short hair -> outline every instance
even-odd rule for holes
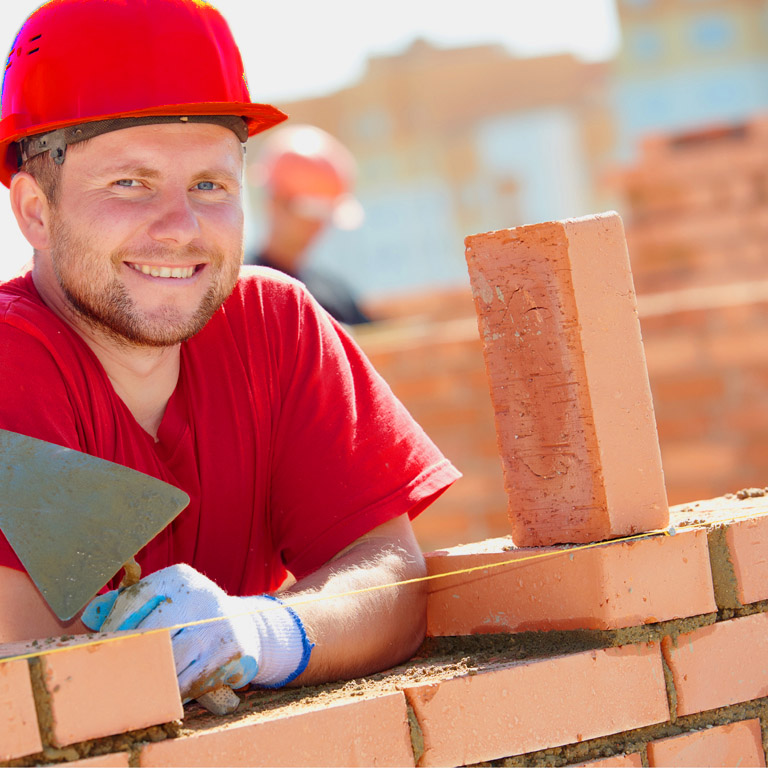
[[[51,157],[49,152],[45,152],[29,159],[21,165],[20,170],[30,174],[36,181],[42,190],[48,202],[52,206],[56,206],[58,201],[62,166],[61,164],[56,164]]]

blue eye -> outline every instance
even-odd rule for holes
[[[131,179],[119,179],[114,183],[118,186],[127,187],[131,187],[139,183],[135,180]]]
[[[196,187],[201,190],[206,191],[211,191],[216,190],[217,186],[214,182],[206,181],[202,181],[197,184]]]

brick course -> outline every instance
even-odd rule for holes
[[[424,740],[424,753],[419,766],[464,765],[597,737],[665,721],[669,716],[659,645],[649,644],[580,653],[539,661],[522,663],[494,671],[406,689],[406,695],[419,721]]]
[[[342,703],[256,723],[209,731],[145,746],[140,753],[140,766],[304,766],[410,766],[414,764],[404,695],[399,692],[378,697]]]
[[[653,623],[715,611],[706,534],[702,529],[631,541],[610,543],[586,549],[552,548],[515,549],[509,539],[496,539],[427,555],[428,573],[432,575],[488,565],[492,567],[461,575],[438,578],[429,583],[428,614],[428,633],[432,636],[503,632],[580,629],[611,629]],[[505,562],[519,558],[520,563],[494,567],[494,563]]]

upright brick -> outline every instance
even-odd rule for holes
[[[42,746],[28,665],[25,659],[4,662],[0,661],[0,760],[10,760],[38,752],[42,749]]]
[[[702,766],[729,768],[733,766],[766,766],[759,719],[752,719],[735,723],[714,727],[648,743],[647,748],[649,768],[698,768]]]
[[[513,539],[519,547],[600,540],[665,526],[669,517],[652,401],[623,226],[615,213],[491,232],[466,238],[466,254],[484,348],[507,491]]]
[[[428,554],[426,558],[429,576],[470,570],[466,573],[431,579],[428,586],[428,634],[434,636],[479,634],[483,633],[583,629],[612,629],[652,623],[716,611],[706,530],[679,531],[675,536],[657,535],[631,541],[615,541],[582,550],[562,547],[517,549],[510,547],[508,538],[485,541]]]
[[[139,761],[141,766],[349,766],[414,766],[405,698],[401,691],[375,697],[339,702],[325,707],[256,722],[243,721],[233,726],[203,731],[197,734],[150,744],[141,749]]]
[[[682,716],[768,696],[768,613],[759,613],[750,616],[724,621],[697,629],[674,638],[665,637],[662,643],[664,656],[671,670],[677,698],[677,715]]]
[[[95,645],[76,638],[70,647],[63,643],[64,650],[43,655],[40,659],[43,681],[48,696],[52,717],[51,741],[54,746],[60,747],[85,740],[112,735],[180,719],[183,714],[168,631],[142,634],[127,634]]]
[[[653,643],[585,652],[516,664],[495,670],[407,688],[405,692],[418,720],[423,738],[424,753],[419,766],[466,765],[563,745],[666,721],[669,713],[659,647]]]

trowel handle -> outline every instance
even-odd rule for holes
[[[124,575],[119,585],[119,588],[123,588],[132,586],[138,583],[141,578],[141,568],[134,557],[133,557],[124,564]]]

